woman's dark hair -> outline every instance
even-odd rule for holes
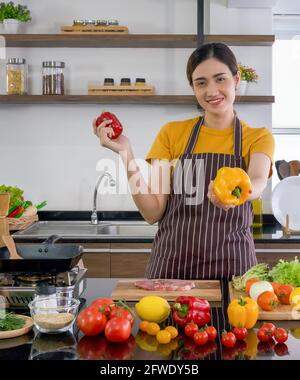
[[[204,61],[210,58],[214,58],[227,65],[231,72],[233,76],[237,74],[238,70],[238,66],[237,61],[235,56],[231,50],[228,46],[222,43],[208,43],[210,44],[205,44],[195,50],[191,55],[188,61],[187,66],[187,77],[190,84],[192,87],[192,75],[197,66]]]

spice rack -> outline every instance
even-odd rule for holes
[[[88,89],[88,95],[108,95],[131,96],[145,96],[154,95],[154,91],[155,91],[153,86],[145,85],[115,85],[107,86],[109,85],[101,86],[97,86],[91,85]]]
[[[286,236],[296,235],[300,235],[300,230],[293,230],[289,228],[289,226],[290,218],[288,214],[286,216],[286,222],[284,227],[283,225],[283,235]]]
[[[72,33],[77,34],[88,34],[86,35],[93,34],[106,34],[110,35],[127,34],[129,33],[128,28],[125,26],[113,25],[102,26],[94,25],[74,25],[72,26],[62,26],[61,29],[62,32],[68,34]]]

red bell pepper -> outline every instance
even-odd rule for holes
[[[174,322],[180,326],[184,327],[187,323],[193,322],[199,326],[203,326],[210,321],[210,305],[207,300],[198,298],[193,296],[179,296],[175,301],[173,308],[173,316]]]
[[[112,123],[107,127],[111,127],[113,129],[114,133],[114,135],[110,138],[115,139],[122,133],[123,129],[123,127],[121,123],[118,119],[113,113],[107,112],[103,112],[96,120],[96,126],[98,126],[105,120],[112,120]]]

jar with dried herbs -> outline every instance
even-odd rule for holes
[[[23,95],[27,93],[27,69],[26,60],[23,58],[9,58],[7,62],[6,69],[7,95]]]

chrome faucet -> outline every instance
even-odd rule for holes
[[[102,171],[97,180],[96,183],[94,191],[93,204],[93,208],[91,218],[91,222],[93,225],[97,225],[98,224],[97,209],[97,201],[98,189],[103,179],[103,178],[107,177],[109,181],[109,185],[111,186],[115,186],[116,182],[115,181],[112,177],[110,173],[105,171]]]

